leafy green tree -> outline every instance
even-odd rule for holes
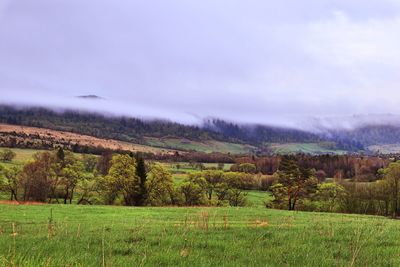
[[[90,204],[88,205],[97,204],[103,204],[102,199],[101,182],[100,177],[92,174],[88,174],[83,176],[85,177],[79,181],[77,185],[77,190],[79,190],[79,197],[77,200],[77,204]]]
[[[139,178],[136,174],[136,160],[128,155],[114,155],[111,162],[111,167],[107,176],[105,180],[106,188],[108,192],[109,201],[112,202],[117,198],[119,194],[122,194],[124,200],[124,204],[130,206],[134,206],[138,205],[138,197],[141,193],[140,189],[140,185]]]
[[[344,195],[346,193],[344,187],[336,183],[321,183],[323,184],[318,184],[316,194],[316,199],[321,202],[322,206],[322,211],[327,211],[331,212],[336,210],[335,209],[339,203],[340,200]]]
[[[6,149],[1,152],[0,153],[0,160],[4,162],[10,162],[16,157],[16,153],[10,149]]]
[[[223,181],[223,174],[225,174],[221,171],[213,170],[207,170],[197,174],[204,178],[205,182],[202,183],[204,188],[205,189],[208,200],[211,201],[213,196],[213,194],[216,189]]]
[[[84,166],[84,170],[87,172],[93,172],[96,166],[97,162],[97,157],[93,155],[88,154],[84,154],[83,156],[82,154],[82,162]]]
[[[174,185],[171,173],[165,168],[159,164],[155,164],[151,167],[146,184],[148,195],[148,200],[147,198],[148,203],[152,206],[156,206],[169,205],[174,204]]]
[[[395,217],[399,216],[400,198],[400,162],[394,162],[396,163],[391,163],[388,167],[384,169],[383,174],[384,172],[384,181],[386,184],[388,189],[388,193],[390,197],[391,202],[391,206],[392,216]]]
[[[21,169],[15,166],[13,166],[9,168],[4,168],[1,170],[3,174],[3,178],[4,177],[0,183],[0,190],[4,192],[8,192],[10,195],[10,200],[14,200],[18,201],[18,195],[20,184],[20,175]]]
[[[72,202],[75,190],[79,182],[83,179],[84,179],[84,172],[83,174],[84,168],[83,163],[79,161],[71,154],[69,159],[63,168],[62,167],[61,174],[62,178],[60,183],[62,187],[64,197],[64,204],[68,204],[67,203],[68,200],[71,205]]]
[[[244,164],[240,164],[238,170],[239,172],[250,173],[255,173],[256,171],[256,166],[254,164],[248,163],[242,163]]]
[[[183,204],[187,206],[191,206],[202,205],[206,203],[204,192],[204,189],[199,185],[201,184],[191,181],[187,181],[182,184],[181,184],[179,189],[183,196]]]
[[[228,189],[226,192],[226,198],[231,206],[244,206],[246,203],[246,198],[247,194],[244,190],[245,186],[247,182],[248,174],[244,173],[230,172],[226,172],[228,173],[224,173],[224,179]]]

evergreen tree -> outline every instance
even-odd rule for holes
[[[139,179],[139,186],[140,188],[137,201],[138,206],[144,206],[147,199],[147,190],[146,186],[147,174],[146,169],[145,162],[141,154],[138,153],[136,157],[136,175]]]
[[[57,153],[57,159],[62,162],[64,161],[65,157],[65,153],[62,147],[59,147]]]
[[[278,173],[279,178],[277,183],[272,187],[272,191],[275,198],[275,203],[279,205],[284,205],[285,201],[289,210],[295,210],[296,205],[298,201],[309,196],[309,195],[315,191],[317,180],[312,178],[312,174],[309,169],[300,167],[295,157],[291,156],[283,156],[280,163]]]

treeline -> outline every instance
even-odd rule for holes
[[[221,205],[242,206],[246,204],[246,194],[244,190],[258,187],[258,180],[251,174],[232,172],[225,172],[218,170],[206,170],[191,174],[182,184],[174,183],[171,172],[159,163],[146,162],[140,154],[113,154],[108,152],[98,157],[91,155],[83,155],[81,159],[74,154],[61,148],[55,151],[37,153],[32,160],[23,166],[1,167],[0,176],[0,191],[8,195],[10,200],[25,202],[29,201],[53,203],[102,204],[136,206],[162,206],[173,205],[177,206],[208,205],[223,206]]]
[[[233,165],[229,171],[224,171],[224,163],[207,169],[202,163],[190,164],[200,171],[190,173],[181,183],[175,183],[171,173],[163,164],[152,161],[145,161],[141,154],[115,154],[105,151],[101,156],[87,155],[78,155],[61,149],[37,153],[31,161],[22,166],[16,165],[0,165],[0,191],[8,196],[10,200],[21,201],[35,201],[51,203],[101,204],[116,205],[139,206],[247,206],[247,190],[269,191],[273,197],[272,201],[265,201],[266,207],[293,210],[355,213],[380,215],[398,217],[400,213],[400,162],[396,161],[392,162],[388,161],[377,170],[373,182],[362,182],[357,175],[352,179],[344,179],[338,176],[328,180],[320,176],[320,170],[311,167],[316,163],[301,156],[285,156],[273,159],[277,162],[277,170],[271,175],[264,175],[258,171],[258,165],[251,163],[238,163]],[[348,162],[363,167],[365,163],[373,169],[379,167],[379,159],[349,158],[341,156],[338,162]],[[16,154],[9,150],[4,150],[0,156],[1,161],[12,161]]]
[[[340,131],[330,130],[329,135],[333,140],[337,140],[339,141],[343,140],[347,143],[357,143],[362,144],[365,146],[380,144],[396,144],[400,142],[400,127],[392,125],[368,125],[370,126],[365,126],[351,130],[346,130]]]
[[[260,125],[255,124],[253,125],[242,125],[218,119],[209,119],[204,124],[204,128],[220,133],[224,138],[229,139],[240,140],[251,144],[276,143],[313,143],[324,141],[323,139],[317,135],[309,132],[293,129]]]
[[[302,167],[295,157],[284,157],[276,174],[276,179],[269,189],[272,193],[274,197],[273,201],[266,204],[269,207],[292,210],[335,212],[366,214],[379,215],[397,217],[400,215],[400,162],[391,162],[388,167],[379,170],[378,180],[374,182],[368,182],[346,181],[337,179],[328,183],[321,183],[315,176],[312,170]]]
[[[314,156],[303,154],[298,154],[290,156],[296,159],[297,164],[303,168],[314,169],[316,173],[315,174],[320,180],[324,180],[326,178],[349,179],[354,179],[358,181],[373,181],[378,179],[378,170],[382,168],[387,167],[392,160],[388,157],[368,156],[344,155],[324,155]],[[255,167],[254,172],[260,172],[264,174],[273,174],[278,171],[281,160],[286,156],[277,156],[257,157],[254,156],[250,157],[240,157],[236,158],[236,164],[231,167],[235,169],[236,167],[243,163],[252,163]]]

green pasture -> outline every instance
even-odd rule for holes
[[[99,206],[56,205],[0,205],[0,266],[171,266],[400,266],[400,230],[400,221],[379,217],[336,214],[293,212],[255,208],[142,208]]]

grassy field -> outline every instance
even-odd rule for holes
[[[245,154],[250,153],[255,150],[255,147],[248,145],[233,143],[214,141],[204,141],[202,142],[198,141],[194,141],[186,139],[172,138],[152,138],[148,137],[146,140],[148,145],[158,147],[175,149],[182,150],[203,152],[208,153],[215,152],[237,154]]]
[[[400,266],[400,234],[398,221],[379,217],[315,213],[292,212],[273,210],[262,208],[128,208],[128,207],[57,205],[23,206],[0,205],[0,266]]]
[[[398,144],[391,144],[373,145],[368,147],[368,151],[369,150],[376,153],[381,153],[385,154],[398,153],[400,152],[400,144],[396,143]]]
[[[1,162],[2,165],[7,166],[18,165],[22,165],[24,164],[31,159],[32,159],[34,154],[43,151],[41,150],[25,149],[21,149],[13,148],[11,150],[16,153],[16,157],[14,158],[12,162]],[[0,148],[0,152],[4,151],[5,148]]]
[[[274,153],[281,154],[301,153],[312,154],[343,154],[347,153],[346,151],[330,149],[328,149],[324,147],[317,143],[290,143],[286,144],[271,144],[270,147]]]
[[[13,160],[14,163],[23,163],[31,159],[35,153],[42,151],[42,150],[24,149],[13,148],[9,150],[12,150],[15,154],[16,152],[16,156]],[[0,148],[0,152],[4,151],[6,149],[4,148]]]

